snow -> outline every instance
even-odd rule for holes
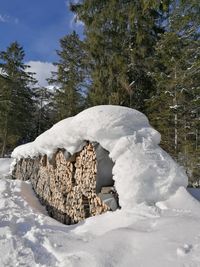
[[[1,178],[6,176],[9,175],[10,164],[12,163],[13,159],[7,158],[0,158],[0,176]]]
[[[121,209],[114,212],[108,212],[102,215],[89,218],[79,224],[68,226],[62,224],[47,216],[44,208],[40,205],[31,188],[30,183],[21,181],[2,178],[0,181],[0,267],[14,267],[18,266],[35,267],[127,267],[136,267],[140,266],[145,267],[179,267],[183,266],[188,267],[200,267],[200,203],[188,193],[184,187],[179,187],[175,194],[171,196],[166,200],[151,206],[141,203],[129,211]],[[0,165],[2,170],[4,166],[9,166],[9,159]],[[200,189],[195,189],[195,195],[200,196]],[[7,176],[7,172],[6,167],[5,172],[1,172],[2,176]],[[193,193],[194,190],[188,189]]]
[[[113,163],[111,159],[109,157],[108,152],[103,149],[102,148],[99,144],[95,144],[95,151],[98,164],[97,167],[96,186],[96,192],[99,193],[101,192],[101,188],[104,186],[111,186],[113,185],[112,174]]]
[[[157,131],[150,126],[147,117],[143,114],[135,110],[124,107],[107,105],[93,107],[86,110],[73,117],[63,120],[56,124],[50,129],[42,134],[33,142],[16,148],[12,153],[12,157],[18,160],[23,157],[33,157],[42,154],[47,154],[49,158],[58,148],[62,148],[66,149],[67,153],[73,154],[81,149],[84,145],[86,140],[93,142],[98,142],[102,147],[108,151],[110,157],[114,163],[113,171],[113,179],[115,182],[116,189],[119,195],[119,203],[123,210],[131,211],[137,205],[144,202],[150,205],[167,199],[176,192],[179,187],[187,185],[187,177],[183,169],[176,164],[168,154],[159,147],[160,135]]]
[[[172,109],[177,109],[181,106],[179,105],[175,104],[177,105],[169,106],[171,110]]]

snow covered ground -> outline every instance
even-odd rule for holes
[[[71,226],[64,225],[47,216],[45,210],[39,203],[33,192],[29,183],[2,178],[0,181],[0,267],[8,267],[23,266],[28,267],[57,267],[120,267],[176,267],[180,266],[189,267],[200,267],[200,203],[188,193],[184,187],[180,187],[175,194],[165,201],[156,203],[156,205],[150,206],[143,204],[138,205],[130,211],[119,210],[115,212],[110,212],[103,215],[90,218],[81,223]],[[0,160],[0,173],[2,177],[7,175],[9,160]],[[198,189],[192,191],[198,199],[200,194]]]
[[[6,177],[9,173],[11,162],[12,164],[13,159],[9,158],[0,158],[0,178]]]

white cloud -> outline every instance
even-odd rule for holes
[[[50,62],[32,61],[28,61],[30,62],[25,63],[31,67],[27,70],[30,72],[32,72],[36,73],[34,77],[38,80],[38,82],[39,86],[43,86],[44,87],[48,86],[48,81],[47,83],[46,79],[51,77],[51,73],[52,71],[56,71],[56,67],[51,63]]]
[[[1,15],[0,13],[0,22],[4,23],[8,22],[9,18],[9,17],[5,15]]]
[[[3,16],[1,14],[0,16],[0,22],[5,22],[5,20]]]
[[[84,23],[80,20],[79,20],[77,15],[75,14],[74,14],[70,22],[70,27],[72,28],[79,27],[83,27],[84,25]]]
[[[19,19],[18,18],[7,15],[4,15],[0,14],[0,23],[11,23],[18,24],[19,23]]]
[[[79,0],[66,0],[65,2],[67,7],[71,6],[69,5],[72,4],[77,4],[81,1]]]

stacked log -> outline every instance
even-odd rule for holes
[[[48,159],[46,155],[38,157],[32,159],[28,158],[19,160],[16,165],[13,172],[13,177],[17,179],[26,180],[30,179],[34,190],[41,202],[41,203],[45,205],[50,216],[65,224],[71,224],[76,223],[88,217],[103,213],[111,209],[101,200],[96,193],[96,185],[97,163],[94,145],[88,142],[81,151],[66,159],[64,150],[60,149],[55,153],[51,159]]]

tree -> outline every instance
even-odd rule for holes
[[[19,142],[25,142],[29,141],[31,137],[30,134],[32,126],[31,122],[32,116],[32,112],[34,108],[34,104],[32,98],[32,93],[31,86],[35,81],[32,77],[31,73],[26,71],[28,66],[23,63],[24,58],[25,54],[23,49],[17,42],[13,42],[5,51],[0,51],[0,66],[1,72],[0,81],[1,85],[0,90],[1,99],[0,104],[0,122],[1,128],[0,133],[1,139],[0,143],[1,147],[1,155],[2,157],[12,149]]]
[[[85,25],[85,39],[86,47],[90,60],[91,83],[89,89],[88,100],[90,105],[103,104],[116,104],[129,106],[144,111],[144,100],[148,97],[153,88],[152,78],[148,75],[149,69],[149,61],[146,60],[154,53],[154,46],[159,37],[159,33],[163,31],[162,25],[159,21],[164,15],[165,10],[168,6],[168,1],[137,1],[115,0],[108,1],[90,0],[87,0],[71,5],[71,9]]]
[[[56,120],[60,120],[67,117],[72,116],[79,112],[83,107],[83,102],[85,90],[86,82],[86,71],[84,67],[86,56],[84,49],[84,45],[75,32],[72,33],[72,34],[65,36],[60,40],[60,44],[61,50],[57,51],[59,57],[59,61],[53,64],[57,67],[57,72],[52,72],[52,78],[48,81],[55,86],[55,107],[57,115]]]
[[[55,122],[55,111],[53,99],[54,99],[54,92],[51,88],[45,87],[38,87],[34,88],[34,99],[36,104],[35,115],[35,119],[36,123],[35,134],[37,136],[51,127]]]
[[[153,60],[154,64],[151,73],[152,79],[154,79],[156,84],[156,92],[147,103],[149,116],[151,123],[162,133],[162,141],[161,145],[175,158],[183,165],[184,165],[191,180],[194,179],[194,172],[200,171],[198,163],[200,157],[199,152],[199,90],[200,75],[199,74],[200,53],[199,48],[199,13],[200,5],[195,1],[176,1],[171,5],[171,9],[169,14],[168,23],[166,26],[167,31],[162,35],[156,46],[156,51]]]

